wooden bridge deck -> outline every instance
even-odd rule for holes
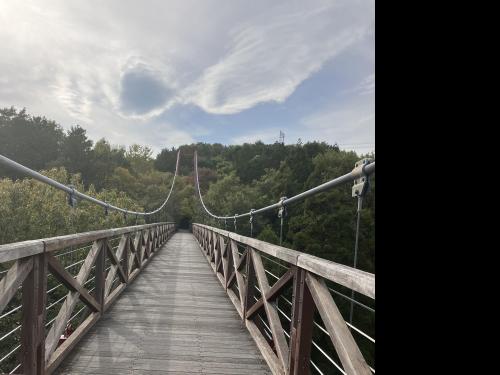
[[[177,232],[154,257],[147,267],[72,351],[55,372],[59,374],[185,374],[189,373],[210,374],[270,374],[268,367],[247,330],[242,326],[240,318],[203,255],[192,233]]]

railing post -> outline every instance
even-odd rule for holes
[[[255,292],[254,289],[255,282],[256,280],[255,273],[251,264],[252,260],[251,252],[254,250],[249,247],[246,258],[246,276],[247,274],[245,285],[245,297],[243,313],[243,320],[245,321],[246,317],[246,313],[251,306],[252,300],[253,302]]]
[[[126,237],[126,242],[124,254],[124,271],[126,276],[127,284],[128,284],[130,274],[129,273],[129,261],[131,253],[130,246],[130,235],[131,234],[127,233],[123,235]]]
[[[293,300],[290,333],[290,349],[288,374],[310,374],[309,370],[311,347],[314,312],[314,303],[310,292],[305,281],[306,271],[300,268],[297,268],[293,286]]]
[[[246,274],[247,274],[245,290],[245,300],[243,312],[243,321],[246,327],[246,314],[249,308],[256,302],[254,298],[255,294],[256,274],[252,262],[252,251],[257,251],[250,247],[249,246],[246,258]],[[254,323],[259,329],[262,333],[263,337],[269,342],[269,340],[264,331],[265,328],[262,322],[258,317],[258,314],[255,315]]]
[[[106,281],[105,268],[106,253],[107,251],[108,243],[107,239],[103,239],[101,248],[98,255],[96,259],[95,268],[95,287],[94,296],[96,300],[100,307],[101,316],[104,312],[105,300],[105,285]]]
[[[23,374],[45,374],[45,322],[46,312],[45,308],[47,295],[47,259],[45,253],[33,256],[33,266],[31,271],[24,281],[22,287],[22,317],[21,340],[21,370]]]

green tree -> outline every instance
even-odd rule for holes
[[[63,142],[61,153],[61,157],[62,163],[68,172],[73,173],[80,173],[82,177],[82,181],[86,185],[90,184],[91,177],[90,179],[92,164],[92,148],[93,142],[86,135],[86,130],[78,125],[76,126],[72,126],[70,130],[67,131],[67,134]]]
[[[62,128],[53,121],[48,120],[44,117],[39,117],[28,115],[25,109],[19,111],[13,107],[9,108],[0,109],[0,153],[5,156],[12,159],[17,162],[36,170],[45,168],[59,157],[60,150],[64,139],[64,134]],[[23,175],[10,169],[0,166],[0,176],[15,178],[23,177]]]
[[[89,182],[93,184],[98,191],[105,187],[107,185],[107,181],[113,174],[116,168],[120,167],[125,168],[129,168],[130,164],[125,157],[125,148],[121,147],[113,147],[103,138],[96,142],[92,151],[91,158],[92,162],[89,175]]]

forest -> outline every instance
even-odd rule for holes
[[[162,203],[169,191],[174,174],[177,150],[181,153],[179,172],[172,195],[165,210],[147,221],[175,221],[179,228],[189,229],[190,223],[199,222],[234,231],[235,223],[213,220],[203,212],[195,185],[193,157],[195,149],[198,154],[200,189],[207,207],[217,215],[231,215],[244,213],[277,202],[282,197],[289,197],[351,171],[358,160],[365,157],[375,158],[374,154],[360,155],[323,142],[314,142],[290,144],[254,142],[237,145],[198,143],[163,150],[156,155],[147,145],[112,145],[106,139],[90,140],[84,127],[76,125],[67,130],[52,120],[11,107],[0,109],[0,154],[65,184],[70,184],[80,191],[118,206],[137,211],[156,209]],[[65,193],[21,175],[0,165],[0,244],[86,231],[144,223],[144,219],[111,212],[107,216],[101,208],[81,200],[72,208]],[[306,199],[287,208],[283,229],[283,246],[347,265],[353,266],[357,210],[357,200],[351,196],[351,183]],[[363,201],[360,220],[358,268],[375,273],[375,179],[372,175],[369,191]],[[279,244],[280,222],[277,212],[268,212],[253,218],[253,237],[275,244]],[[363,329],[374,336],[374,316],[366,317],[361,311],[357,318]],[[250,237],[250,224],[246,217],[237,221],[236,232]],[[4,355],[13,342],[0,342],[0,357]],[[369,363],[373,363],[373,349],[367,347],[365,354]],[[344,315],[349,304],[338,305]],[[360,301],[373,307],[374,303],[360,297]],[[2,319],[0,326],[6,324]]]

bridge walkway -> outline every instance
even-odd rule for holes
[[[242,325],[240,318],[203,255],[193,235],[186,232],[177,232],[158,252],[144,271],[121,295],[115,303],[79,343],[54,373],[59,374],[188,374],[267,374],[271,373],[250,335]]]

